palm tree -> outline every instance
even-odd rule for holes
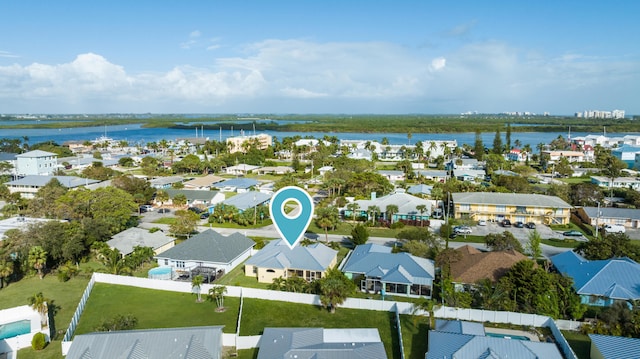
[[[118,275],[123,274],[131,274],[131,268],[127,264],[121,253],[118,249],[105,248],[101,253],[101,257],[102,261],[106,268],[106,271],[110,274]]]
[[[415,209],[419,211],[421,218],[420,216],[421,228],[423,224],[423,219],[422,215],[426,210],[426,205],[422,204],[421,205],[417,205]]]
[[[201,285],[202,285],[204,281],[204,277],[201,275],[197,275],[192,278],[192,289],[196,292],[197,298],[196,302],[199,303],[203,302],[202,301],[201,296]]]
[[[421,310],[423,311],[427,311],[429,315],[429,322],[430,328],[435,328],[435,318],[434,311],[438,309],[437,301],[432,299],[427,299],[420,302],[413,304],[412,314],[414,314],[414,317],[417,318],[416,313]]]
[[[0,289],[4,288],[5,281],[8,285],[8,280],[7,278],[13,274],[14,267],[13,262],[9,261],[4,261],[4,260],[0,262]]]
[[[380,208],[377,206],[372,205],[367,208],[367,211],[372,220],[372,224],[375,223],[377,213],[380,213]]]
[[[228,292],[226,286],[214,286],[213,288],[209,289],[209,298],[211,298],[211,300],[215,300],[217,305],[216,311],[219,312],[224,311],[224,294]]]
[[[41,326],[44,327],[47,325],[48,312],[48,308],[47,303],[50,299],[45,298],[42,292],[39,292],[28,298],[29,306],[40,314],[41,320]]]
[[[386,212],[387,216],[391,223],[392,225],[393,223],[393,217],[399,210],[398,206],[393,204],[391,204],[386,206]]]
[[[320,290],[320,299],[323,306],[329,309],[332,314],[334,313],[337,306],[343,303],[351,295],[355,294],[356,285],[349,279],[337,268],[328,269],[326,276],[320,280],[319,286]]]
[[[163,190],[161,190],[156,193],[156,197],[155,200],[159,202],[160,202],[160,206],[162,207],[162,206],[165,202],[169,200],[169,196],[167,192]]]
[[[38,274],[41,280],[43,277],[43,270],[46,265],[47,257],[47,252],[40,246],[35,246],[30,249],[28,256],[28,260],[29,266],[37,270]]]
[[[349,209],[352,213],[353,219],[355,222],[356,218],[356,213],[360,207],[358,203],[354,202],[350,202],[352,203],[347,204],[347,209]]]

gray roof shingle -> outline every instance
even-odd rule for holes
[[[280,239],[270,242],[263,248],[246,261],[245,264],[256,266],[262,268],[285,269],[302,269],[318,271],[323,271],[327,269],[336,256],[338,252],[320,243],[317,243],[307,246],[296,245],[292,250],[284,240]]]
[[[226,237],[208,228],[207,230],[194,236],[157,256],[155,258],[168,258],[173,260],[192,261],[198,261],[214,263],[230,263],[255,245],[255,242],[249,238],[237,232]]]
[[[458,204],[477,203],[486,204],[507,205],[551,208],[573,208],[570,204],[555,196],[542,195],[538,194],[504,193],[483,192],[466,192],[462,193],[451,193],[454,203]]]

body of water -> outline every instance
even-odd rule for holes
[[[132,145],[137,144],[141,145],[162,140],[175,140],[179,138],[196,137],[196,129],[142,128],[140,124],[126,124],[128,125],[101,126],[78,128],[40,129],[0,129],[0,138],[22,138],[27,135],[29,144],[33,144],[52,140],[60,144],[69,141],[75,141],[94,140],[102,136],[106,136],[115,140],[125,140]],[[343,133],[262,131],[280,139],[295,136],[321,138],[326,135],[345,140],[365,140],[381,142],[382,138],[386,137],[390,143],[399,145],[414,144],[419,141],[444,140],[457,140],[458,145],[468,144],[473,146],[475,139],[475,133],[413,133],[410,142],[405,133],[357,133],[347,132]],[[549,143],[560,135],[567,139],[568,133],[550,132],[511,132],[511,139],[512,145],[517,139],[524,145],[528,144],[534,149],[538,143]],[[198,137],[207,137],[212,140],[224,140],[228,137],[241,135],[239,130],[204,130],[204,134],[199,128],[197,132]],[[485,147],[491,147],[495,136],[495,132],[487,132],[480,134]],[[640,135],[640,133],[607,133],[607,137],[621,137],[625,135]],[[599,135],[599,133],[577,133],[571,132],[571,138],[589,135]],[[501,132],[504,144],[505,134]],[[252,134],[247,131],[245,135]]]

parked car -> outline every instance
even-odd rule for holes
[[[166,208],[160,208],[158,211],[158,213],[170,213],[171,211],[170,209]]]
[[[612,224],[608,224],[604,226],[604,231],[607,233],[625,233],[626,229],[623,225]]]
[[[511,224],[510,220],[506,219],[504,219],[501,223],[502,226],[505,227],[511,227]]]
[[[584,235],[581,232],[577,230],[570,230],[563,232],[564,237],[565,236],[569,236],[576,237]]]
[[[525,227],[530,229],[534,229],[536,228],[536,224],[533,222],[529,222],[525,224]]]
[[[487,221],[485,220],[479,220],[478,222],[478,226],[485,226],[487,225]]]
[[[517,228],[524,228],[524,223],[520,221],[518,221],[514,223],[514,226]]]
[[[471,228],[467,226],[462,226],[454,229],[454,233],[461,234],[471,234],[472,232]]]
[[[193,212],[197,214],[199,214],[203,212],[203,210],[197,207],[189,207],[188,210]]]
[[[144,213],[144,212],[148,212],[153,211],[153,206],[149,205],[141,205],[140,207],[140,211]]]
[[[210,215],[210,213],[205,211],[204,213],[203,211],[200,215],[200,219],[207,219]]]

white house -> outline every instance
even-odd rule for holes
[[[57,166],[57,154],[39,150],[36,150],[16,155],[16,172],[18,176],[33,175],[52,175]]]

